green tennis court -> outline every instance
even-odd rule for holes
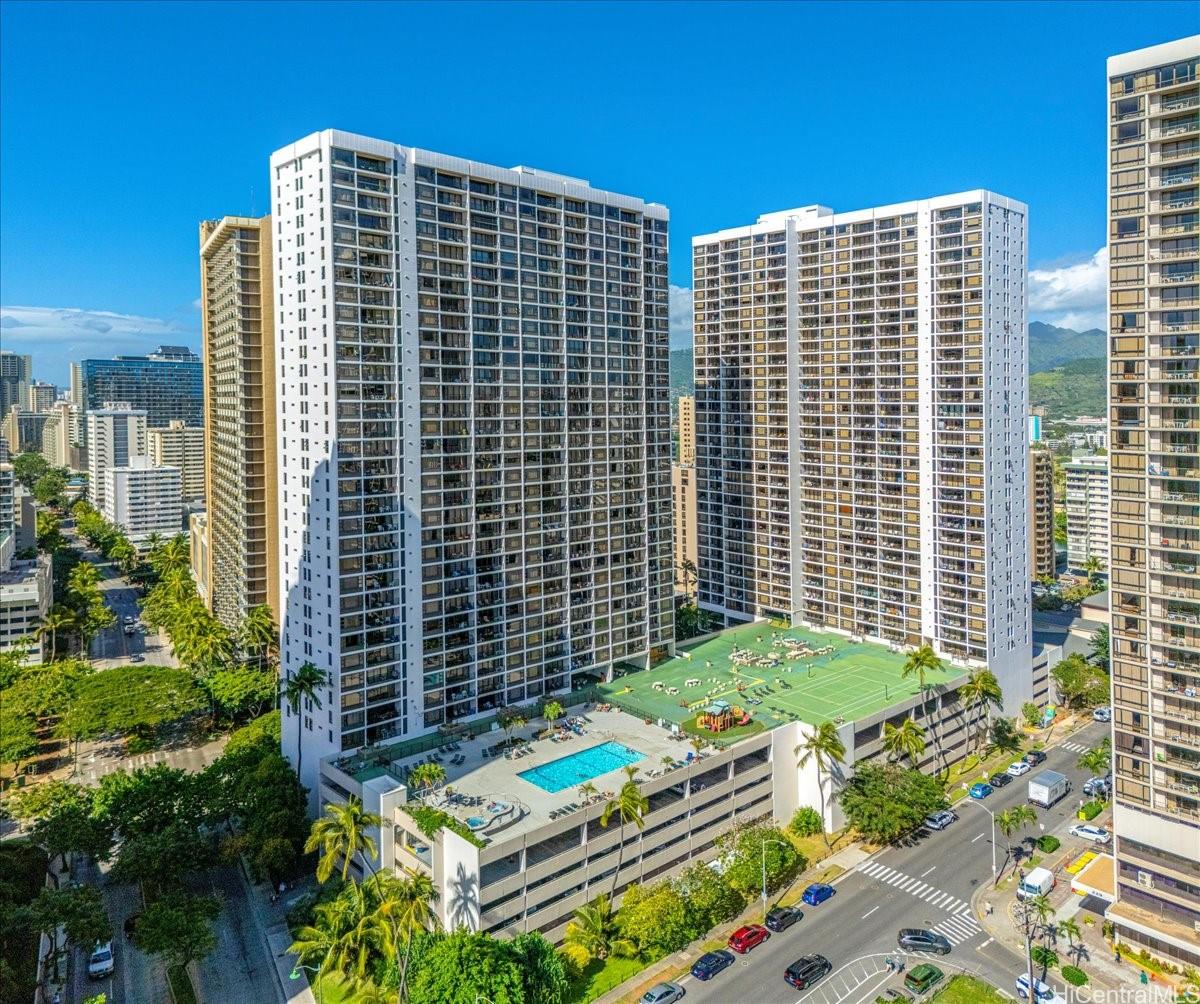
[[[768,728],[797,719],[814,725],[827,720],[855,721],[918,693],[917,677],[902,678],[906,655],[877,644],[852,642],[849,638],[797,628],[778,628],[764,622],[733,628],[691,647],[681,647],[675,657],[653,669],[626,674],[599,689],[629,710],[682,724],[711,702],[720,700],[741,708]],[[927,684],[945,684],[961,675],[961,669],[926,675]]]

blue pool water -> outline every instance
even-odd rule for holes
[[[517,776],[548,792],[553,793],[578,786],[591,779],[645,759],[646,755],[612,740],[599,745],[558,759],[544,765],[521,772]]]

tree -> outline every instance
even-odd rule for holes
[[[506,742],[511,745],[513,732],[527,724],[527,720],[524,712],[520,707],[502,707],[497,713],[497,720],[506,735]]]
[[[624,846],[624,828],[631,823],[640,831],[644,828],[644,818],[649,809],[649,802],[634,780],[636,769],[631,766],[624,767],[627,778],[613,799],[606,803],[600,817],[601,826],[606,828],[614,815],[619,818],[620,829],[616,868],[614,872],[611,898],[615,900],[623,860]]]
[[[547,723],[548,729],[553,730],[557,721],[563,716],[564,712],[563,706],[557,701],[553,700],[546,703],[543,708],[543,716]]]
[[[18,764],[38,751],[39,746],[36,719],[24,709],[5,699],[8,692],[0,693],[0,764]]]
[[[48,510],[39,510],[36,515],[36,524],[37,546],[44,552],[52,555],[64,545],[64,539],[61,530],[61,518],[55,513]]]
[[[254,717],[272,702],[277,689],[275,678],[272,672],[245,663],[215,670],[203,679],[202,686],[208,693],[212,701],[227,717],[234,718],[244,715]]]
[[[372,914],[365,888],[351,881],[343,886],[334,899],[320,903],[315,907],[313,924],[300,928],[290,950],[301,964],[317,966],[317,978],[335,971],[353,981],[363,979],[370,961],[372,949],[381,947],[387,931]]]
[[[998,709],[1003,707],[1003,695],[997,679],[991,671],[984,669],[977,669],[970,672],[967,682],[960,689],[959,693],[961,701],[975,713],[978,746],[982,746],[983,739],[987,734],[990,727],[991,713],[993,707]]]
[[[1005,838],[1006,844],[1006,849],[1004,862],[997,873],[996,882],[1002,874],[1012,853],[1011,839],[1014,834],[1036,820],[1036,812],[1028,805],[1018,805],[997,813],[995,817],[995,826]]]
[[[216,863],[218,857],[214,834],[210,831],[197,829],[180,820],[175,820],[162,828],[128,837],[121,842],[117,859],[110,873],[111,881],[149,885],[160,889],[178,885],[189,872]]]
[[[1095,578],[1102,570],[1104,566],[1102,560],[1096,555],[1089,555],[1084,562],[1083,567],[1086,573],[1089,586],[1094,585]]]
[[[13,818],[27,822],[35,822],[48,816],[63,804],[76,801],[88,806],[92,805],[92,791],[84,786],[56,779],[51,779],[45,782],[22,790],[8,797],[6,808]]]
[[[97,860],[106,860],[111,853],[114,837],[112,823],[104,817],[96,815],[90,800],[85,796],[66,800],[49,807],[45,814],[34,823],[31,837],[45,852],[48,858],[59,857],[61,870],[66,870],[68,854],[75,853]]]
[[[436,929],[437,918],[432,905],[440,898],[431,878],[423,873],[415,873],[403,879],[377,872],[373,884],[373,893],[377,899],[376,914],[390,933],[390,943],[387,947],[387,956],[395,957],[403,944],[403,957],[399,961],[400,997],[404,997],[413,942],[421,933]]]
[[[1075,954],[1077,949],[1082,950],[1082,931],[1077,921],[1073,917],[1058,921],[1057,934],[1068,939],[1068,956]]]
[[[677,880],[677,886],[685,897],[694,926],[694,936],[698,936],[737,916],[746,905],[746,898],[704,862],[696,862],[681,873]]]
[[[302,717],[303,700],[307,700],[319,710],[323,706],[316,692],[328,683],[327,674],[310,662],[304,662],[294,674],[289,675],[282,685],[282,693],[291,714],[296,717],[296,726],[297,774],[301,773],[303,746],[300,736]]]
[[[346,803],[341,805],[330,803],[325,806],[325,815],[314,821],[304,849],[306,853],[319,852],[316,874],[319,881],[323,883],[329,880],[339,856],[342,860],[341,876],[344,881],[348,879],[351,863],[356,855],[360,855],[366,870],[374,872],[371,861],[378,854],[376,842],[366,831],[380,828],[383,823],[382,816],[364,811],[361,801],[353,797]]]
[[[522,974],[524,1004],[562,1004],[567,999],[568,983],[566,968],[563,958],[539,932],[529,932],[516,935],[508,944],[514,960]]]
[[[749,900],[761,891],[765,867],[766,889],[772,892],[789,882],[807,864],[780,828],[761,824],[738,826],[717,838],[717,845],[723,865],[722,877],[729,885]]]
[[[204,707],[203,696],[191,676],[184,670],[167,667],[140,665],[126,665],[88,676],[77,682],[73,704],[65,711],[57,730],[60,735],[76,739],[93,737],[110,732],[148,737],[157,727],[180,719]]]
[[[906,718],[898,728],[890,722],[884,722],[882,746],[890,761],[897,761],[908,758],[913,767],[917,767],[926,747],[925,730],[910,718]]]
[[[827,848],[832,850],[825,823],[826,813],[826,787],[821,775],[826,774],[829,778],[829,784],[832,789],[834,773],[844,765],[846,752],[845,747],[837,732],[837,726],[831,721],[824,721],[795,748],[795,754],[799,757],[797,769],[804,770],[811,761],[817,769],[818,790],[821,804],[822,832]]]
[[[67,479],[61,472],[54,470],[49,470],[34,483],[32,490],[33,495],[37,502],[45,506],[58,506],[62,500],[62,495],[67,486]]]
[[[1091,640],[1090,649],[1092,661],[1106,672],[1109,672],[1110,658],[1110,630],[1108,625],[1102,625],[1097,630]]]
[[[1037,728],[1041,724],[1042,714],[1041,710],[1033,701],[1027,701],[1022,704],[1021,713],[1024,720],[1028,726]]]
[[[408,784],[412,789],[427,793],[446,781],[447,775],[443,766],[436,763],[423,763],[415,766],[408,771]]]
[[[922,699],[922,711],[927,715],[928,696],[933,687],[928,681],[928,677],[943,670],[942,664],[931,645],[926,643],[910,652],[901,671],[902,678],[913,676],[917,678]],[[936,716],[929,718],[935,749],[940,763],[943,759],[940,740],[936,726]]]
[[[621,936],[635,944],[638,954],[659,956],[681,949],[689,943],[694,935],[685,898],[670,882],[661,881],[650,886],[631,885],[624,895],[621,907],[616,916]]]
[[[522,972],[509,945],[484,933],[460,930],[436,939],[425,954],[410,983],[409,998],[411,1004],[477,1004],[482,998],[497,1004],[522,1004],[524,997]]]
[[[190,548],[188,540],[180,533],[164,543],[158,544],[151,543],[149,551],[150,564],[161,579],[175,572],[187,573],[190,565]]]
[[[50,466],[47,460],[39,453],[30,451],[22,453],[13,458],[12,462],[14,478],[28,490],[32,491],[36,482],[50,471]]]
[[[36,630],[38,637],[44,639],[49,638],[49,661],[54,661],[57,655],[58,633],[70,631],[76,624],[76,615],[71,609],[63,604],[55,604],[50,607]]]
[[[601,895],[591,902],[577,909],[572,920],[567,925],[564,936],[563,953],[581,969],[594,959],[603,961],[611,955],[626,957],[634,955],[636,951],[635,944],[621,936],[608,896]]]
[[[210,954],[216,946],[216,938],[211,925],[221,911],[220,903],[213,897],[194,895],[174,889],[148,904],[138,921],[133,934],[134,943],[143,951],[163,956],[169,965],[183,967]]]
[[[188,829],[199,830],[212,821],[210,795],[204,775],[194,774],[160,763],[131,771],[118,771],[103,776],[94,795],[95,812],[108,818],[123,839],[156,834],[178,822]]]
[[[1106,737],[1099,747],[1089,749],[1079,756],[1077,764],[1080,769],[1086,770],[1095,775],[1103,776],[1111,770],[1112,763],[1111,740]]]
[[[117,564],[123,575],[130,575],[138,566],[140,562],[139,553],[132,543],[122,534],[114,538],[107,550],[107,556]]]
[[[1006,752],[1014,752],[1020,749],[1020,738],[1014,720],[1006,718],[994,719],[991,728],[991,744],[997,751]]]
[[[677,608],[675,614],[675,637],[677,641],[683,641],[692,638],[700,632],[700,612],[698,606],[693,603],[682,603]]]
[[[279,645],[279,632],[271,608],[264,603],[250,608],[242,622],[238,635],[238,644],[242,651],[249,657],[264,663],[272,662],[277,654]]]
[[[96,943],[111,939],[111,928],[100,890],[93,886],[65,886],[60,888],[43,888],[29,906],[29,915],[34,927],[49,936],[52,944],[52,956],[56,959],[60,946],[58,940],[59,928],[63,930],[66,944],[90,949]]]
[[[810,806],[803,806],[796,811],[788,825],[788,829],[797,836],[802,838],[812,836],[822,832],[823,826],[821,814],[814,808]]]
[[[855,776],[843,787],[839,800],[849,822],[868,840],[878,843],[891,843],[920,827],[928,814],[947,807],[942,781],[916,770],[904,769],[897,766],[866,763],[856,769]]]
[[[1101,668],[1091,663],[1081,654],[1075,653],[1063,659],[1050,671],[1059,694],[1067,705],[1072,708],[1089,707],[1102,703],[1108,699],[1110,682],[1108,674]]]

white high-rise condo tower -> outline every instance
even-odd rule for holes
[[[279,422],[279,506],[283,674],[312,662],[330,681],[301,710],[299,729],[285,702],[284,749],[294,763],[302,757],[302,780],[313,790],[320,757],[395,737],[427,733],[606,676],[616,661],[641,663],[672,640],[671,450],[668,381],[667,211],[664,207],[592,188],[584,181],[522,167],[506,169],[327,129],[272,155]]]
[[[1028,407],[1026,297],[1027,207],[1019,202],[980,190],[843,214],[818,205],[764,215],[754,224],[693,239],[700,605],[736,621],[763,616],[908,647],[928,641],[946,659],[990,668],[1000,681],[1010,713],[1032,697],[1026,426]]]

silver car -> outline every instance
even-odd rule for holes
[[[640,1004],[673,1004],[683,998],[685,992],[681,986],[671,982],[665,982],[657,985],[646,992],[640,1000]]]
[[[97,943],[89,958],[88,965],[88,974],[89,978],[97,979],[112,975],[115,969],[112,942]]]

